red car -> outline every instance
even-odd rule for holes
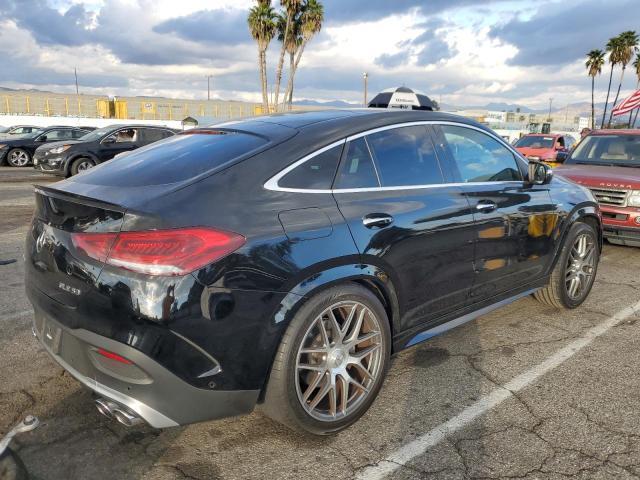
[[[604,236],[612,243],[640,247],[640,130],[599,130],[591,133],[584,138],[569,156],[558,174],[590,189],[600,204],[604,223]]]
[[[572,148],[575,143],[574,138],[569,135],[553,134],[528,134],[519,139],[514,146],[521,153],[526,157],[532,160],[539,161],[543,161],[547,163],[555,163],[558,152],[567,152]]]

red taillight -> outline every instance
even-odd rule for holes
[[[240,248],[245,242],[245,238],[235,233],[212,229],[195,227],[182,229],[110,233],[77,233],[72,235],[73,245],[90,257],[129,270],[152,275],[184,275],[219,259]]]
[[[129,365],[133,364],[133,362],[115,353],[106,350],[101,348],[97,348],[97,353],[105,357],[118,362]]]

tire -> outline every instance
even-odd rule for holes
[[[95,166],[95,163],[90,159],[85,157],[81,157],[73,161],[71,169],[71,176],[76,175],[91,168]]]
[[[7,155],[6,159],[9,165],[15,167],[24,167],[28,166],[31,162],[31,155],[25,150],[20,148],[16,148],[9,151]]]
[[[4,453],[0,457],[0,480],[28,480],[28,473],[23,463],[20,459],[11,449],[7,448]]]
[[[389,323],[385,310],[376,296],[364,287],[351,283],[347,283],[327,289],[310,298],[295,315],[287,329],[277,351],[261,409],[269,417],[295,430],[320,435],[334,434],[352,425],[368,410],[380,390],[389,366],[391,339]],[[340,333],[334,328],[329,311],[334,313]],[[356,327],[360,340],[353,343]],[[323,350],[310,353],[302,352],[303,347],[310,350]],[[359,355],[364,355],[356,366],[355,357]],[[322,393],[327,385],[331,389],[322,397]],[[320,325],[325,325],[324,338]],[[304,368],[312,365],[317,371]],[[346,403],[343,395],[346,390]]]
[[[541,303],[561,309],[574,309],[583,303],[591,290],[596,276],[600,253],[600,249],[596,232],[589,224],[578,222],[573,225],[568,233],[548,284],[533,295]],[[580,247],[576,244],[582,239],[586,239],[588,252],[585,252],[585,258],[580,259]],[[573,287],[576,283],[575,277],[579,278],[579,290],[575,291]]]

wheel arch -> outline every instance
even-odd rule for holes
[[[92,160],[96,166],[98,163],[97,158],[93,155],[87,152],[80,152],[74,155],[67,158],[65,162],[64,168],[64,172],[65,176],[70,176],[72,166],[75,161],[82,158],[86,158]]]
[[[590,203],[576,206],[567,216],[560,234],[560,240],[557,245],[554,254],[554,259],[549,270],[552,271],[558,260],[568,233],[574,223],[579,222],[585,223],[593,227],[596,231],[598,238],[598,244],[601,252],[603,245],[603,231],[600,211],[598,206]]]
[[[316,295],[337,285],[348,283],[354,283],[367,289],[380,301],[387,314],[392,338],[397,329],[399,322],[399,307],[397,291],[388,274],[376,266],[363,264],[349,264],[330,268],[313,274],[296,284],[285,296],[276,310],[272,318],[276,326],[281,326],[280,333],[276,342],[273,354],[269,361],[267,373],[261,391],[259,402],[263,400],[272,370],[276,351],[290,322],[306,301]]]

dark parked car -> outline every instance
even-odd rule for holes
[[[38,149],[34,157],[34,167],[44,172],[65,176],[71,176],[108,160],[121,153],[130,151],[176,134],[176,130],[163,127],[140,125],[112,125],[92,131],[87,135],[76,141],[66,141],[45,145]]]
[[[31,133],[21,135],[16,137],[0,139],[0,164],[4,164],[5,160],[10,165],[16,167],[24,167],[28,165],[32,162],[32,158],[37,148],[45,144],[62,140],[71,140],[80,138],[87,134],[87,131],[74,127],[57,126],[35,130]]]
[[[4,127],[0,128],[0,138],[10,138],[17,135],[22,135],[29,134],[41,129],[43,127],[39,127],[31,125],[18,125],[10,127]]]
[[[98,410],[128,426],[145,420],[154,427],[166,427],[248,413],[259,403],[267,414],[287,425],[317,434],[335,433],[356,421],[371,405],[381,386],[393,354],[526,295],[534,294],[543,303],[560,308],[576,308],[586,299],[595,278],[601,247],[600,208],[588,189],[554,176],[547,165],[527,161],[492,131],[468,119],[436,112],[367,109],[274,115],[191,130],[143,148],[54,185],[36,188],[37,207],[26,243],[26,288],[35,312],[34,332],[52,357],[80,382],[99,394]]]

